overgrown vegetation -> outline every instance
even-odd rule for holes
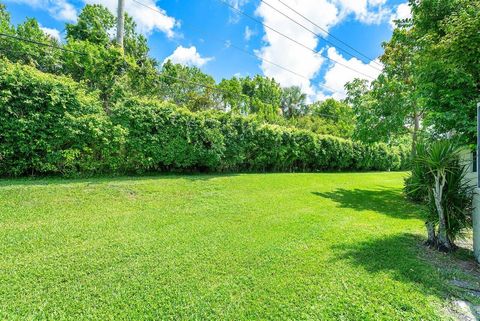
[[[102,104],[95,93],[87,93],[84,87],[67,78],[45,74],[32,68],[10,63],[3,59],[0,69],[0,175],[14,176],[36,174],[71,174],[187,170],[230,171],[308,171],[331,170],[396,170],[406,167],[408,151],[380,144],[368,145],[330,136],[319,135],[308,131],[263,123],[255,119],[216,111],[192,112],[167,102],[155,102],[151,100],[127,99],[110,107],[108,113],[102,108]]]
[[[66,25],[66,41],[61,44],[44,33],[34,18],[14,27],[4,5],[0,5],[0,32],[55,45],[72,51],[62,51],[0,36],[0,55],[14,62],[31,65],[44,72],[68,76],[79,82],[84,82],[90,90],[99,90],[103,107],[106,112],[123,100],[139,97],[170,102],[193,111],[218,110],[236,115],[249,116],[261,122],[309,130],[321,134],[327,134],[368,143],[382,142],[392,146],[411,145],[414,152],[417,141],[423,138],[434,139],[447,135],[454,135],[465,144],[473,144],[475,140],[475,106],[480,97],[480,66],[478,61],[480,37],[478,33],[480,0],[428,0],[422,1],[410,0],[413,18],[398,21],[391,40],[384,44],[385,53],[379,58],[385,67],[379,77],[371,83],[358,79],[346,85],[347,97],[344,101],[331,100],[307,103],[306,97],[298,87],[282,88],[275,80],[260,76],[225,79],[218,83],[198,68],[158,62],[150,56],[145,36],[137,33],[133,19],[126,14],[125,51],[120,50],[111,38],[109,31],[115,28],[115,16],[101,5],[85,5],[76,23]]]
[[[322,102],[307,104],[306,95],[297,87],[282,88],[274,79],[260,76],[224,79],[217,84],[211,76],[204,73],[197,67],[184,66],[167,62],[162,64],[149,56],[149,50],[145,37],[137,33],[135,24],[131,17],[126,14],[125,50],[122,52],[111,38],[110,31],[115,28],[115,16],[101,5],[86,5],[80,14],[76,23],[66,25],[66,36],[65,43],[60,43],[45,34],[35,19],[30,19],[16,27],[11,24],[9,15],[4,5],[0,4],[0,32],[60,47],[71,51],[65,51],[0,36],[0,55],[11,61],[30,65],[44,72],[68,76],[76,81],[85,83],[90,90],[99,90],[103,108],[108,112],[116,104],[126,99],[141,97],[153,100],[166,101],[195,112],[210,110],[218,110],[236,115],[249,116],[261,122],[291,127],[297,127],[318,133],[350,138],[355,122],[355,115],[344,110],[350,108],[341,102],[337,101],[328,104],[326,113],[318,113],[322,106]],[[335,104],[343,104],[338,108],[329,108]]]
[[[381,59],[385,66],[384,73],[370,86],[359,81],[349,84],[353,105],[363,113],[358,120],[362,135],[376,141],[401,133],[411,133],[413,163],[412,175],[406,182],[405,190],[410,199],[424,205],[428,212],[427,223],[428,239],[427,243],[444,251],[455,250],[454,241],[471,226],[472,200],[472,189],[465,177],[465,167],[460,162],[459,145],[464,148],[473,147],[476,141],[476,104],[480,99],[479,28],[480,0],[457,0],[447,1],[427,0],[421,1],[411,0],[412,18],[397,22],[397,26],[390,41],[385,44],[385,52]],[[377,118],[383,119],[379,126],[374,126]],[[373,128],[376,135],[369,132]]]
[[[357,117],[357,126],[354,135],[356,139],[373,142],[393,142],[409,134],[414,152],[416,143],[424,138],[430,141],[447,136],[454,137],[464,145],[473,145],[476,141],[476,105],[480,98],[480,45],[480,18],[480,0],[409,0],[413,18],[398,21],[391,40],[384,44],[385,53],[380,57],[385,68],[380,76],[370,84],[366,81],[356,80],[347,85],[348,99]]]

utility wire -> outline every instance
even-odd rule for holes
[[[272,27],[266,24],[252,16],[237,8],[224,0],[218,0],[219,2],[246,17],[272,31],[306,49],[313,52],[313,53],[318,54],[348,69],[373,80],[376,79],[375,78],[362,72],[355,69],[345,64],[327,56],[321,52],[311,48],[304,44],[283,33]],[[135,1],[137,0],[132,0]]]
[[[227,95],[231,95],[233,94],[232,93],[219,88],[196,82],[168,75],[161,74],[160,77],[164,77],[185,83],[202,87],[216,91],[223,93]],[[338,120],[338,117],[332,115],[320,113],[316,113],[315,115],[318,115],[322,117],[330,118]],[[248,98],[249,96],[242,94],[234,94],[232,95],[240,98]],[[263,100],[262,103],[266,103]]]
[[[220,92],[227,95],[232,95],[232,93],[219,88],[200,83],[181,78],[163,74],[159,74],[159,77],[163,77],[167,78],[192,85],[198,86],[215,91]],[[43,46],[51,47],[56,49],[63,50],[77,54],[81,55],[85,55],[87,53],[70,50],[56,46],[34,41],[28,39],[0,33],[0,36],[4,36],[20,41],[28,42],[36,45]],[[323,117],[329,118],[333,118],[337,119],[337,117],[332,115],[317,113],[316,115]],[[248,96],[241,94],[240,95],[233,93],[234,96],[242,98],[247,98]],[[16,51],[9,48],[4,48],[11,53]],[[263,100],[262,103],[266,103]]]
[[[263,3],[283,16],[297,25],[306,30],[315,36],[322,39],[329,44],[336,48],[353,57],[360,58],[358,57],[348,51],[337,46],[333,43],[319,34],[302,24],[297,21],[275,7],[264,0],[259,0]],[[368,66],[378,71],[382,70],[372,66]],[[371,60],[372,62],[372,60],[368,58],[370,63]]]
[[[261,61],[263,61],[277,67],[299,77],[307,80],[310,81],[310,79],[309,78],[290,69],[271,61],[264,58],[258,56],[229,42],[226,45],[244,53],[253,57]],[[339,93],[338,91],[330,87],[329,87],[325,85],[319,84],[317,85],[328,90],[332,92]]]
[[[309,81],[311,80],[307,77],[303,75],[279,64],[274,62],[258,56],[231,43],[232,42],[227,42],[223,40],[218,39],[214,39],[217,41],[223,43],[227,45],[227,47],[231,47],[237,50],[255,58],[261,61],[263,61],[285,71],[286,71],[296,76],[307,80]],[[163,13],[158,10],[141,2],[136,0],[131,0],[134,2],[142,6],[157,12],[161,13]],[[317,85],[319,86],[326,89],[331,92],[336,93],[341,93],[336,90],[332,88],[325,85],[319,84]]]
[[[313,21],[298,11],[281,0],[276,0],[278,1],[286,7],[310,23],[324,32],[329,36],[357,53],[371,62],[373,62],[379,66],[383,66],[375,60],[364,54],[347,43],[334,35],[330,33],[324,28],[323,28]]]
[[[218,0],[218,1],[252,20],[259,24],[263,25],[264,27],[269,29],[280,35],[301,46],[315,53],[315,54],[319,54],[328,59],[348,69],[364,76],[373,80],[375,78],[348,66],[336,60],[325,55],[320,52],[313,49],[286,35],[275,29],[265,24],[264,23],[241,10],[228,3],[223,0]],[[159,13],[164,14],[164,13],[137,0],[131,0],[134,2],[142,6],[150,9]]]
[[[31,43],[37,45],[48,47],[64,51],[82,55],[88,55],[85,53],[81,52],[64,48],[62,47],[56,46],[46,43],[39,42],[25,38],[20,37],[3,33],[0,33],[0,36],[8,38],[16,39],[17,40]]]

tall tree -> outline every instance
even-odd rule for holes
[[[249,98],[243,91],[243,84],[242,79],[236,78],[238,77],[234,77],[230,79],[223,79],[218,85],[218,87],[221,92],[223,105],[223,109],[230,112],[237,113],[244,115],[248,115],[249,111]]]
[[[281,101],[281,106],[284,117],[289,118],[295,117],[305,113],[306,107],[306,102],[307,96],[302,91],[300,87],[296,86],[284,88],[283,87]]]
[[[476,140],[476,104],[480,99],[480,75],[479,50],[480,36],[478,32],[480,25],[480,0],[459,0],[443,1],[425,0],[420,2],[412,2],[413,12],[413,19],[412,28],[418,41],[418,52],[416,64],[418,69],[418,93],[424,100],[430,111],[424,121],[438,136],[447,134],[458,136],[464,143],[474,144]]]
[[[19,37],[43,43],[48,44],[53,47],[43,46],[39,46],[32,43],[21,41],[14,41],[12,44],[12,49],[16,52],[15,61],[31,65],[42,71],[50,73],[58,74],[62,72],[62,54],[61,50],[53,48],[54,47],[60,47],[59,41],[44,33],[36,19],[28,19],[17,27],[16,34]]]
[[[61,50],[46,46],[41,46],[21,40],[0,36],[0,56],[4,56],[13,62],[17,62],[33,66],[45,72],[54,73],[60,73],[62,69]],[[11,23],[9,14],[3,4],[0,4],[0,32],[6,34],[38,42],[44,43],[51,46],[59,46],[58,41],[45,33],[40,27],[36,19],[30,18],[20,24],[15,28]]]
[[[325,124],[325,134],[328,134],[341,137],[350,138],[353,134],[356,122],[354,113],[351,107],[346,103],[330,98],[322,102],[313,103],[310,107],[310,112],[313,117],[317,117],[323,119]]]
[[[4,4],[0,3],[0,32],[4,34],[15,35],[15,29],[11,22],[11,17]],[[10,51],[12,40],[6,37],[0,36],[0,56],[8,57],[11,52]]]
[[[262,120],[272,121],[279,117],[282,90],[279,84],[272,78],[264,77],[257,74],[254,78],[248,77],[242,79],[242,92],[249,97],[249,113],[257,115]]]
[[[67,43],[66,48],[83,54],[68,52],[64,53],[65,67],[65,72],[78,81],[85,81],[92,89],[99,90],[106,110],[109,110],[112,104],[119,99],[133,95],[159,96],[159,86],[157,66],[156,61],[148,56],[148,48],[145,37],[136,33],[136,26],[132,18],[125,14],[125,36],[124,40],[125,48],[123,52],[116,44],[112,36],[112,31],[116,27],[114,15],[105,7],[101,5],[85,5],[75,24],[67,24]]]
[[[220,109],[219,96],[219,92],[216,88],[215,80],[210,76],[202,72],[198,67],[192,66],[187,66],[179,64],[174,64],[168,60],[162,67],[159,77],[160,81],[160,91],[164,99],[168,100],[194,111],[209,109]]]

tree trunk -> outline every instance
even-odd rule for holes
[[[437,237],[435,231],[435,224],[432,222],[429,221],[425,223],[426,225],[427,230],[428,238],[426,242],[426,245],[433,247],[436,247],[437,245]]]
[[[445,173],[438,173],[434,175],[435,181],[435,185],[433,189],[434,198],[435,200],[435,204],[437,211],[439,219],[438,242],[438,246],[439,250],[444,251],[451,251],[453,247],[451,242],[448,236],[446,228],[446,220],[442,203],[443,189],[445,185],[446,181],[446,177]]]
[[[411,158],[412,160],[415,159],[416,155],[416,150],[418,138],[418,133],[420,129],[420,117],[418,113],[415,113],[414,116],[414,128],[412,134],[412,145]]]

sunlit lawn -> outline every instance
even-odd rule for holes
[[[178,320],[286,320],[442,320],[441,307],[449,290],[444,273],[422,258],[424,229],[420,210],[405,202],[401,193],[404,173],[264,174],[212,176],[170,176],[127,178],[101,178],[77,180],[0,180],[0,319],[103,320],[173,319]]]

